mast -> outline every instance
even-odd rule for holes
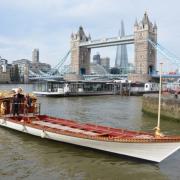
[[[162,82],[162,67],[163,63],[160,63],[160,75],[159,90],[159,95],[158,110],[158,119],[157,126],[155,128],[155,136],[162,136],[164,135],[160,133],[160,120],[161,106],[161,96]]]

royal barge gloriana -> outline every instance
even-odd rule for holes
[[[136,131],[132,131],[124,129],[109,127],[86,123],[86,124],[81,123],[71,120],[53,117],[46,115],[40,115],[40,109],[37,100],[34,96],[30,96],[32,100],[31,107],[28,108],[28,112],[24,113],[25,104],[21,102],[19,105],[19,116],[13,116],[12,112],[12,105],[13,93],[0,93],[0,126],[13,129],[18,131],[40,137],[54,140],[95,149],[118,154],[156,162],[160,162],[180,148],[180,136],[171,136],[163,135],[157,131],[155,134],[151,133]]]

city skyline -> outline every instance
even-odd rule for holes
[[[152,22],[156,21],[158,28],[158,41],[164,46],[175,54],[180,57],[178,46],[180,38],[180,25],[178,25],[180,14],[178,7],[179,2],[175,0],[173,4],[169,1],[165,2],[161,0],[157,1],[153,0],[150,3],[143,0],[138,0],[134,2],[133,0],[121,1],[114,0],[110,1],[94,0],[90,1],[72,0],[71,2],[55,0],[40,0],[36,1],[34,0],[23,2],[19,0],[1,0],[0,4],[1,9],[0,13],[1,17],[0,42],[0,56],[7,59],[11,62],[14,60],[24,58],[31,59],[31,53],[33,48],[40,48],[40,61],[47,63],[51,63],[52,66],[58,63],[61,58],[63,57],[70,48],[70,36],[72,32],[77,32],[79,26],[82,25],[86,33],[90,33],[93,40],[96,39],[115,36],[120,27],[121,19],[125,20],[124,21],[127,35],[133,34],[134,23],[136,19],[140,22],[146,10]],[[111,48],[95,49],[92,51],[92,55],[98,52],[103,56],[108,56],[111,60],[111,67],[114,63],[116,52],[116,47],[109,47]],[[127,45],[130,63],[134,58],[133,45],[128,46]]]

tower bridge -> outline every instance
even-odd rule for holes
[[[157,28],[156,23],[152,24],[146,12],[140,22],[136,21],[134,25],[134,35],[129,35],[123,36],[123,35],[115,37],[98,39],[93,41],[90,36],[86,36],[86,35],[82,27],[80,27],[77,33],[72,33],[71,38],[71,47],[67,54],[60,60],[54,70],[64,69],[61,67],[66,60],[69,54],[71,54],[71,64],[66,68],[70,73],[70,77],[75,80],[83,76],[84,78],[88,79],[108,77],[109,78],[127,78],[132,81],[145,82],[149,81],[153,78],[159,78],[158,74],[154,74],[157,72],[156,66],[157,60],[157,51],[159,52],[173,63],[180,65],[180,59],[163,47],[157,43]],[[93,75],[90,74],[90,59],[91,49],[112,46],[125,45],[129,44],[134,44],[134,58],[135,72],[131,74],[117,75],[104,74],[104,75],[99,74]],[[42,78],[43,79],[54,79],[63,78],[63,70],[58,74],[54,73],[55,71],[45,74],[40,73],[40,75],[34,74],[30,71],[30,79],[34,80]],[[174,75],[172,76],[167,74],[163,77],[180,77],[180,75]]]
[[[113,46],[128,44],[134,44],[134,49],[135,71],[134,75],[129,73],[128,78],[133,81],[137,81],[146,82],[152,78],[151,74],[156,71],[156,63],[157,53],[155,48],[149,43],[148,38],[152,42],[156,44],[157,42],[157,28],[156,24],[151,23],[147,14],[145,13],[142,20],[139,22],[136,21],[134,25],[134,34],[128,36],[108,38],[104,38],[96,40],[91,40],[91,37],[86,35],[82,27],[80,27],[77,33],[72,33],[71,38],[71,65],[72,69],[71,70],[77,77],[80,75],[90,75],[90,59],[91,49],[94,48]]]

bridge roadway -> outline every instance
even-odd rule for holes
[[[102,75],[98,74],[100,75],[96,74],[98,75],[83,75],[84,79],[89,80],[100,78],[103,79],[101,78],[115,79],[113,78],[122,79],[127,79],[128,75],[129,74],[108,74]]]
[[[180,78],[180,74],[162,74],[162,78]],[[159,78],[161,76],[158,74],[152,74],[151,76],[154,78]]]
[[[106,74],[104,75],[83,75],[86,79],[97,78],[108,78],[106,77],[111,78],[128,78],[128,74]],[[180,78],[180,74],[164,74],[163,73],[162,78]],[[159,78],[161,76],[158,74],[152,74],[151,77],[155,78]]]
[[[117,78],[117,79],[121,78],[125,79],[123,78],[127,79],[128,75],[129,74],[109,74],[105,75],[83,75],[83,77],[87,80],[89,80],[99,78],[108,78],[112,79]],[[29,79],[32,80],[41,80],[45,79],[43,80],[50,79],[63,79],[63,76],[61,75],[57,75],[59,76],[35,76],[37,77],[33,76],[35,77],[30,76]],[[163,73],[162,78],[180,78],[180,74],[164,74]],[[154,75],[150,75],[154,78],[158,78],[160,77],[159,74],[152,74]]]
[[[63,76],[59,75],[58,76],[54,75],[50,76],[44,76],[38,75],[40,76],[29,76],[29,80],[46,80],[53,79],[51,80],[55,79],[53,80],[58,79],[56,80],[60,79],[63,79]]]
[[[129,36],[119,37],[107,38],[95,40],[90,40],[85,42],[81,42],[79,46],[81,47],[92,48],[98,48],[110,46],[124,45],[127,44],[134,44],[134,36],[132,35],[127,35]]]
[[[126,79],[128,75],[126,74],[106,74],[104,75],[99,74],[95,75],[83,75],[83,76],[86,80],[90,80],[100,78],[107,78],[112,79],[117,78],[117,79],[121,78],[125,79],[124,78]],[[48,80],[53,79],[51,80],[55,79],[53,80],[63,79],[63,76],[61,75],[52,75],[46,76],[48,75],[44,76],[40,75],[38,76],[29,76],[29,80]]]

